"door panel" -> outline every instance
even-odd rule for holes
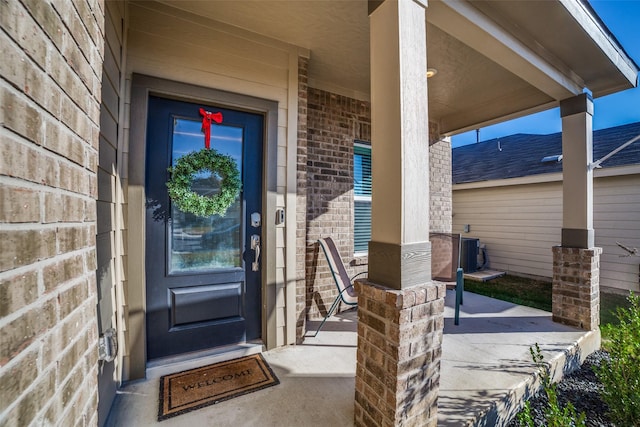
[[[151,359],[257,339],[261,332],[261,300],[260,267],[255,272],[251,267],[255,254],[250,242],[251,235],[261,235],[261,224],[252,227],[249,216],[255,212],[261,213],[263,129],[263,115],[211,107],[150,96],[147,135],[146,193],[147,197],[146,257],[147,325],[147,359]],[[243,184],[241,194],[229,208],[224,216],[214,215],[205,218],[181,211],[169,200],[166,185],[169,175],[166,168],[175,163],[181,156],[204,148],[204,135],[201,131],[200,107],[222,113],[223,123],[211,127],[211,147],[232,157],[240,171]],[[219,176],[208,172],[199,172],[194,176],[192,190],[202,195],[212,195],[219,191]]]
[[[187,325],[191,325],[197,322],[203,322],[219,320],[226,318],[237,318],[241,317],[242,311],[242,282],[222,285],[208,285],[171,289],[171,305],[172,317],[171,328],[174,328]]]

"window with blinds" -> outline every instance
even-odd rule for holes
[[[368,251],[368,243],[371,238],[371,190],[372,186],[371,165],[371,149],[369,144],[356,142],[354,146],[354,250],[355,254],[366,254]]]

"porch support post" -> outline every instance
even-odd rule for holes
[[[369,244],[369,266],[368,277],[375,283],[396,289],[401,289],[429,282],[431,278],[429,232],[429,175],[428,126],[425,3],[415,0],[384,1],[370,16],[372,155],[372,240]]]
[[[359,300],[355,411],[355,426],[436,426],[445,287],[432,283],[429,236],[429,145],[427,101],[425,0],[387,0],[370,8],[372,144],[373,180],[372,211],[372,240],[369,245],[369,278],[355,283]]]
[[[593,172],[589,167],[593,160],[593,134],[592,130],[593,100],[586,93],[560,102],[562,122],[563,208],[562,247],[590,248],[594,246],[593,213]]]
[[[552,309],[554,321],[582,328],[587,330],[596,329],[599,324],[599,259],[602,249],[596,247],[593,226],[593,172],[589,166],[593,160],[592,122],[593,110],[593,101],[589,95],[583,94],[560,102],[562,121],[563,171],[563,221],[561,246],[553,248],[553,278]]]

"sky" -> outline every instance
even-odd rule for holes
[[[591,0],[592,6],[632,59],[640,66],[640,0]],[[596,130],[640,121],[640,87],[595,99],[594,104],[593,129]],[[548,134],[562,131],[558,108],[550,110],[480,129],[480,141],[501,137],[518,133]],[[452,137],[452,146],[456,147],[476,142],[476,131],[470,131]]]

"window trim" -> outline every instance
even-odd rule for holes
[[[355,202],[359,201],[364,202],[369,202],[371,205],[372,199],[372,195],[355,195],[355,160],[354,162],[353,168],[354,172],[353,183],[354,184],[353,195],[353,204],[352,208],[353,214],[353,236],[354,252],[353,256],[356,258],[368,257],[368,249],[363,251],[355,251],[355,231],[356,227],[355,210]],[[357,147],[369,150],[369,155],[371,158],[371,143],[366,141],[360,140],[354,140],[353,148]],[[355,151],[354,149],[353,157],[355,158]],[[368,225],[371,227],[371,224]]]

